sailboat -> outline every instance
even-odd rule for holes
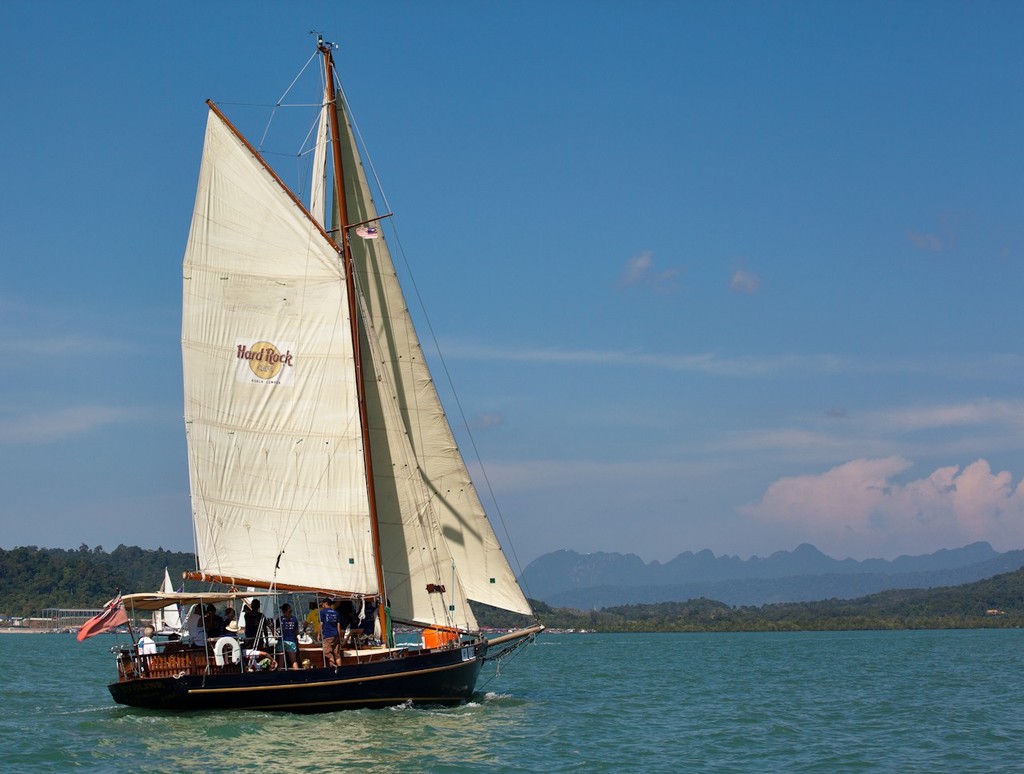
[[[153,611],[151,619],[155,634],[167,636],[179,636],[183,631],[180,606],[176,603],[172,603],[160,609]],[[164,577],[160,589],[161,594],[172,594],[174,590],[168,569],[165,567]]]
[[[209,108],[195,207],[184,258],[182,343],[186,431],[197,569],[184,575],[210,588],[203,593],[161,592],[124,595],[123,603],[130,616],[176,605],[189,610],[190,642],[167,643],[154,654],[127,647],[116,653],[119,678],[108,687],[116,703],[167,710],[252,709],[309,712],[406,704],[458,704],[471,698],[484,662],[518,648],[544,630],[538,623],[487,639],[476,621],[470,600],[532,617],[532,612],[481,504],[430,376],[380,225],[390,214],[376,209],[347,106],[335,77],[334,46],[318,35],[317,51],[323,65],[323,142],[317,145],[311,203],[303,204],[213,101]],[[240,641],[228,632],[213,632],[203,610],[242,607],[262,597],[268,623],[282,597],[348,613],[337,651],[300,639],[296,658],[287,658],[270,637]],[[395,624],[403,628],[407,642],[396,642]]]

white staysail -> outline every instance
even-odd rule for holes
[[[326,190],[327,178],[326,169],[327,149],[330,141],[329,122],[330,109],[329,98],[325,87],[323,103],[320,111],[314,147],[310,199],[310,213],[316,222],[325,227]]]
[[[370,595],[378,593],[371,535],[346,290],[337,249],[283,185],[214,109],[208,120],[194,214],[184,261],[182,341],[186,424],[194,527],[201,571],[214,576]]]
[[[371,442],[386,583],[396,617],[424,621],[437,609],[438,597],[422,593],[427,584],[442,584],[453,599],[446,600],[461,611],[459,596],[527,615],[532,612],[501,549],[456,444],[420,346],[385,240],[352,237],[351,247],[366,313],[364,332],[372,342],[364,362],[374,375],[366,380],[379,388],[379,405],[375,411],[372,395],[366,396],[370,405]],[[345,172],[348,223],[362,223],[378,217],[350,123],[343,107],[339,102],[339,124],[342,134],[342,167]],[[404,596],[411,608],[407,610],[396,600]],[[409,595],[395,593],[408,583]],[[386,507],[389,491],[392,507]]]

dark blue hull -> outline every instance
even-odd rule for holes
[[[260,672],[231,672],[216,674],[182,674],[160,677],[128,677],[108,686],[112,696],[117,703],[143,708],[180,711],[220,709],[275,710],[297,712],[322,712],[346,709],[387,707],[406,703],[451,705],[465,702],[472,696],[487,648],[485,639],[448,649],[399,651],[391,657],[346,664],[340,667]]]

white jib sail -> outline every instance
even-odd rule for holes
[[[368,311],[368,326],[375,339],[372,367],[385,398],[394,401],[397,410],[371,422],[371,447],[374,453],[374,470],[380,499],[381,478],[403,470],[419,479],[419,489],[426,500],[404,505],[402,515],[388,514],[382,504],[379,514],[385,575],[403,574],[412,576],[411,589],[433,582],[434,563],[421,560],[426,550],[420,535],[429,519],[432,533],[445,545],[436,557],[442,563],[450,561],[454,567],[443,567],[442,583],[450,586],[453,569],[464,594],[470,599],[528,615],[532,612],[501,549],[457,446],[424,357],[385,240],[351,239],[358,280]],[[341,109],[343,167],[346,171],[346,198],[349,222],[365,222],[378,216],[348,118]],[[377,461],[396,434],[404,434],[415,461],[413,469],[403,454],[393,460]],[[405,534],[384,539],[391,526],[401,521]],[[380,421],[400,423],[400,427],[381,426]],[[413,611],[418,621],[421,604],[416,604]]]

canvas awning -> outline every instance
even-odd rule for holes
[[[174,592],[170,593],[161,592],[138,593],[122,596],[122,601],[127,611],[156,611],[175,604],[185,607],[198,603],[206,604],[210,602],[214,604],[241,599],[250,599],[254,597],[278,596],[269,594],[250,591],[237,591],[235,592],[202,592],[192,593]]]

